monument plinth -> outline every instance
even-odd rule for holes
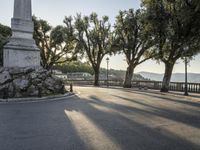
[[[13,17],[11,21],[12,36],[9,41],[4,48],[4,67],[9,67],[7,68],[14,67],[39,67],[40,65],[40,51],[37,47],[33,38],[33,32],[34,26],[32,20],[32,13],[31,0],[15,0],[14,7],[14,12]]]
[[[36,45],[33,37],[34,25],[32,19],[31,0],[15,0],[14,7],[14,15],[11,21],[12,35],[9,41],[4,48],[4,67],[0,67],[0,98],[13,98],[45,96],[58,94],[62,94],[65,92],[65,88],[64,83],[61,79],[56,77],[51,74],[51,72],[41,67],[40,66],[40,51]]]

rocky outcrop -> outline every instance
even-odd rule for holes
[[[0,73],[0,85],[2,85],[12,80],[12,79],[8,71],[2,71],[4,72]]]
[[[37,68],[37,69],[29,67],[23,68],[16,68],[18,67],[12,68],[2,68],[4,67],[0,68],[0,98],[11,98],[32,97],[39,97],[43,96],[59,94],[63,94],[66,92],[63,81],[55,76],[54,76],[48,71],[42,68]]]

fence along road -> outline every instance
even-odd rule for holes
[[[135,80],[133,81],[132,82],[132,87],[140,88],[144,88],[151,89],[160,90],[162,86],[162,82],[160,81],[149,81]],[[175,91],[184,92],[185,84],[184,82],[170,82],[169,89],[171,91]],[[73,83],[75,85],[93,85],[94,81],[95,80],[65,80],[65,83],[68,84]],[[108,80],[110,81],[104,80],[100,80],[99,82],[101,86],[106,86],[108,81],[109,85],[110,86],[123,86],[123,81],[121,80]],[[188,92],[196,93],[200,93],[200,83],[188,83]]]

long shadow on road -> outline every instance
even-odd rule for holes
[[[152,128],[138,122],[134,121],[130,118],[128,116],[130,112],[135,112],[148,117],[150,112],[121,105],[113,103],[107,102],[101,99],[94,96],[92,96],[88,99],[79,100],[81,101],[76,105],[69,105],[64,108],[67,110],[72,111],[76,111],[85,115],[89,120],[93,122],[97,128],[104,132],[114,143],[118,143],[118,147],[119,145],[121,149],[127,150],[126,149],[150,150],[148,149],[157,150],[167,150],[171,149],[176,150],[196,150],[200,148],[200,146],[184,139],[179,137],[173,133]],[[158,113],[151,113],[151,115],[166,117],[168,117],[166,114],[162,115]],[[121,114],[116,112],[122,112],[127,113],[127,116]],[[161,113],[166,113],[165,111]],[[109,111],[114,110],[116,111]]]
[[[23,150],[21,149],[30,150],[72,150],[76,150],[80,149],[86,150],[85,144],[83,143],[73,125],[69,119],[64,113],[63,108],[64,110],[63,102],[65,106],[65,101],[59,101],[55,102],[41,102],[37,103],[15,104],[1,104],[0,107],[0,150]]]
[[[121,99],[124,100],[138,104],[144,106],[148,108],[152,108],[153,110],[149,111],[149,109],[143,110],[141,111],[143,111],[154,116],[158,116],[164,118],[165,118],[176,121],[181,122],[190,126],[192,126],[200,129],[200,111],[197,111],[193,109],[187,110],[190,112],[185,113],[178,110],[169,109],[165,107],[165,108],[158,107],[152,104],[150,104],[143,102],[140,100],[135,100],[135,98],[128,98],[120,96],[113,95],[113,96]],[[160,101],[165,100],[169,100],[163,96],[164,97],[159,96],[155,96],[153,97],[160,98]],[[173,103],[175,101],[174,99]],[[133,111],[135,110],[133,109],[132,109]]]
[[[158,110],[154,112],[129,106],[121,105],[110,101],[103,98],[99,98],[94,95],[91,95],[87,98],[83,98],[76,96],[71,99],[51,102],[45,102],[25,104],[10,104],[0,105],[0,150],[11,150],[28,149],[33,150],[37,149],[68,150],[82,150],[86,149],[91,150],[95,149],[115,150],[119,149],[126,150],[171,150],[169,149],[178,150],[199,150],[200,146],[199,143],[193,143],[176,135],[175,133],[159,128],[155,128],[148,126],[148,122],[146,123],[137,122],[134,118],[138,116],[148,117],[157,116],[174,120],[196,127],[198,127],[191,116],[186,116],[187,119],[192,118],[191,123],[186,121],[184,118],[178,119],[171,114],[178,112],[170,112],[167,110]],[[178,117],[184,116],[186,114],[180,114],[179,112]],[[160,109],[155,107],[151,106],[155,109]],[[119,97],[117,98],[124,99],[123,97]]]
[[[172,101],[170,102],[180,103],[182,104],[194,106],[200,108],[200,104],[199,102],[195,102],[189,101],[184,100],[183,95],[184,97],[183,93],[182,95],[178,93],[162,93],[158,91],[148,90],[146,90],[142,91],[144,90],[131,89],[121,88],[119,89],[125,92],[138,94],[145,95],[150,97],[159,98],[165,100]],[[200,98],[200,96],[195,95],[191,95],[187,97],[191,98],[189,97],[194,98]],[[118,89],[120,88],[109,87],[112,89]],[[165,96],[169,96],[169,97],[165,97]],[[170,97],[174,97],[172,98],[168,98]]]

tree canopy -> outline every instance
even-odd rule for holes
[[[199,29],[200,24],[200,20],[198,19],[200,16],[198,10],[192,8],[193,4],[186,0],[175,0],[177,1],[171,0],[143,0],[144,9],[146,12],[146,20],[147,26],[149,31],[152,32],[155,39],[155,46],[158,48],[153,51],[157,54],[155,59],[162,61],[165,65],[165,73],[163,81],[163,86],[161,91],[167,92],[173,68],[177,60],[181,58],[186,56],[191,57],[199,52],[200,27]]]
[[[43,67],[47,69],[51,69],[53,65],[59,64],[68,61],[76,60],[78,52],[76,48],[76,44],[75,40],[73,36],[73,31],[72,24],[68,24],[66,27],[59,25],[54,28],[49,25],[47,21],[33,17],[34,25],[34,38],[36,41],[37,46],[40,48],[41,52],[41,63]]]
[[[69,73],[82,72],[86,72],[91,74],[92,76],[94,73],[94,72],[91,66],[88,62],[83,63],[79,61],[75,61],[70,62],[65,62],[67,63],[57,65],[52,68],[60,70],[64,73]]]
[[[116,18],[116,22],[114,27],[115,29],[114,34],[115,32],[115,40],[113,44],[113,48],[114,47],[124,54],[125,54],[126,58],[126,61],[128,65],[124,85],[124,87],[131,87],[131,82],[133,75],[134,69],[140,64],[153,57],[152,56],[151,52],[151,48],[153,45],[153,40],[150,34],[145,29],[144,15],[143,11],[139,9],[135,11],[131,9],[127,11],[120,11],[118,16]]]
[[[11,28],[7,26],[0,24],[0,66],[4,65],[3,64],[3,49],[4,45],[8,42],[8,40],[11,35]]]
[[[100,20],[97,14],[93,13],[89,16],[83,16],[79,13],[75,18],[75,32],[76,40],[78,44],[78,48],[84,53],[85,53],[87,58],[91,64],[95,74],[95,80],[94,85],[97,86],[99,85],[99,73],[100,65],[102,60],[106,54],[111,54],[112,38],[111,29],[110,31],[111,26],[109,22],[109,18],[107,16],[103,16]],[[68,21],[66,20],[66,18],[64,22]]]

